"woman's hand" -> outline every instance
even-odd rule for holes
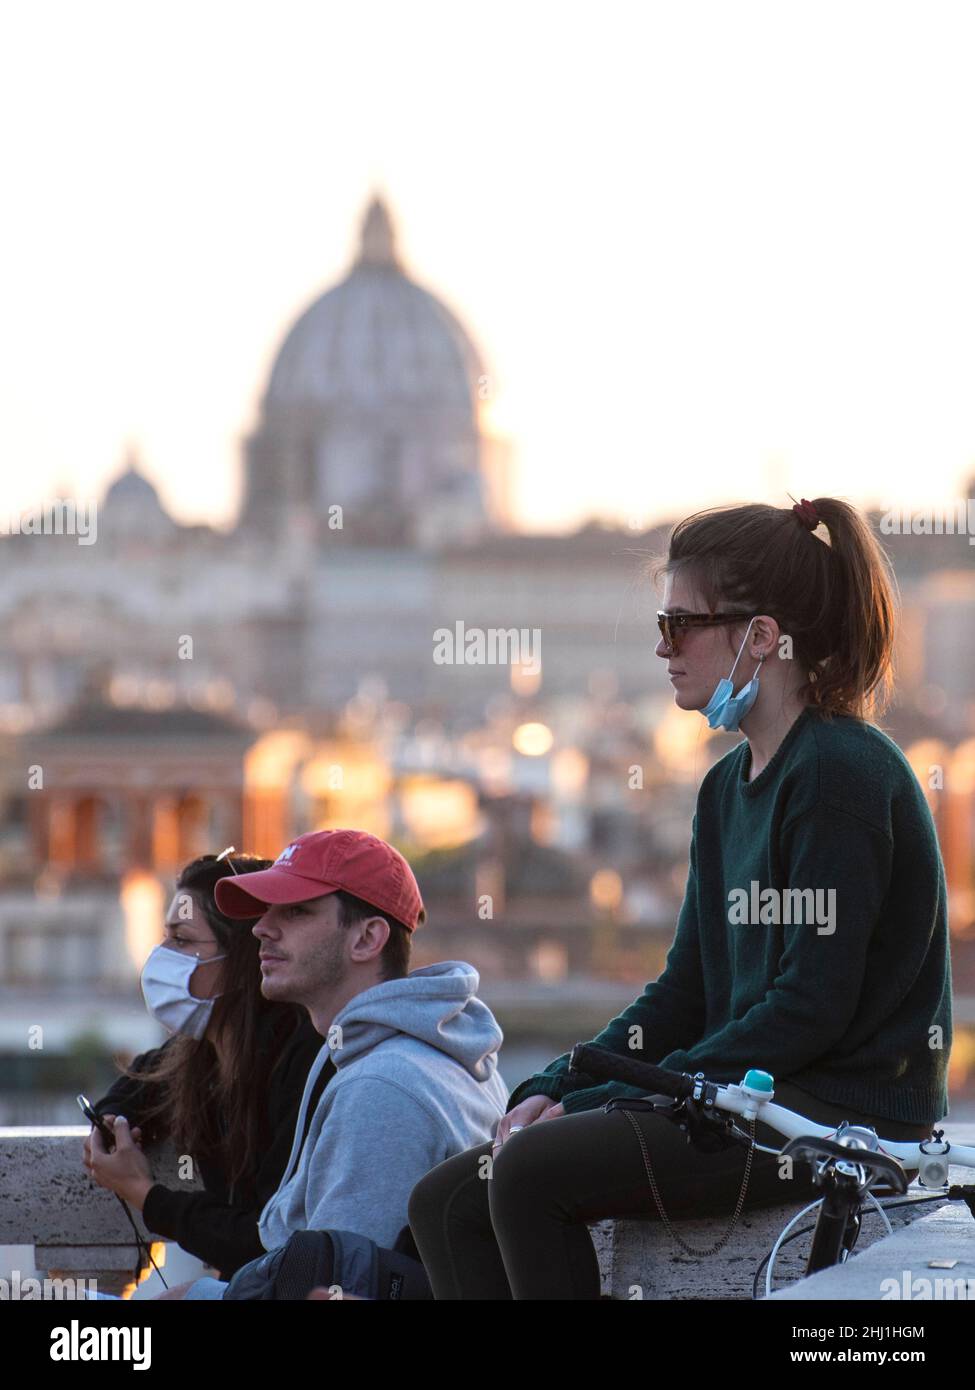
[[[85,1138],[83,1149],[83,1165],[90,1177],[92,1175],[92,1162],[93,1158],[91,1144],[91,1135],[95,1132],[93,1127],[88,1137]],[[112,1128],[115,1118],[114,1114],[106,1114],[99,1117]]]
[[[92,1176],[92,1162],[93,1158],[91,1137],[95,1130],[94,1126],[85,1140],[83,1147],[83,1165]],[[113,1113],[103,1113],[100,1118],[114,1134],[114,1127],[117,1116]],[[138,1126],[131,1129],[132,1140],[141,1148],[142,1131]]]
[[[551,1105],[539,1116],[539,1120],[548,1120],[564,1116],[566,1113],[561,1102],[558,1102]]]
[[[140,1148],[141,1130],[137,1127],[131,1130],[124,1116],[103,1115],[102,1119],[111,1127],[115,1141],[115,1150],[109,1154],[98,1129],[93,1129],[85,1143],[85,1159],[90,1175],[97,1184],[113,1192],[141,1212],[147,1193],[154,1184],[148,1161]]]
[[[565,1114],[562,1104],[542,1095],[531,1095],[517,1105],[500,1120],[493,1144],[494,1148],[500,1147],[509,1136],[513,1129],[524,1128],[541,1119],[555,1118]]]

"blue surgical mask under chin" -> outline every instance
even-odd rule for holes
[[[720,727],[732,732],[739,731],[740,721],[753,706],[759,691],[758,671],[765,657],[760,657],[755,673],[736,696],[733,692],[733,676],[748,637],[753,618],[750,622],[729,676],[720,680],[707,704],[700,711],[713,730]]]

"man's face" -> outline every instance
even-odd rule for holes
[[[306,1004],[325,991],[343,984],[349,970],[347,955],[348,932],[338,924],[338,900],[333,892],[296,904],[271,906],[252,930],[259,940],[263,996],[271,1000]]]

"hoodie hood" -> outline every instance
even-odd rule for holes
[[[464,1067],[478,1081],[486,1081],[497,1068],[497,1053],[503,1040],[503,1032],[488,1007],[475,996],[480,982],[477,970],[463,961],[448,961],[417,969],[404,977],[375,985],[351,999],[337,1014],[329,1029],[327,1046],[335,1066],[340,1070],[396,1033],[414,1037],[446,1054]]]

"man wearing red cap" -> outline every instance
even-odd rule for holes
[[[290,1157],[279,1188],[264,1208],[257,1228],[266,1250],[278,1249],[295,1231],[332,1229],[357,1233],[389,1248],[408,1226],[408,1198],[417,1181],[445,1159],[492,1138],[509,1096],[496,1066],[503,1035],[490,1010],[476,997],[479,974],[465,962],[448,961],[409,972],[409,940],[426,915],[414,874],[403,856],[385,841],[360,830],[329,830],[301,835],[287,846],[270,869],[219,881],[215,897],[221,912],[238,919],[264,914],[252,930],[261,942],[262,991],[267,998],[303,1004],[325,1043],[307,1078]],[[187,1297],[223,1297],[223,1283],[201,1279]],[[321,1090],[322,1070],[331,1066],[335,1074]]]

